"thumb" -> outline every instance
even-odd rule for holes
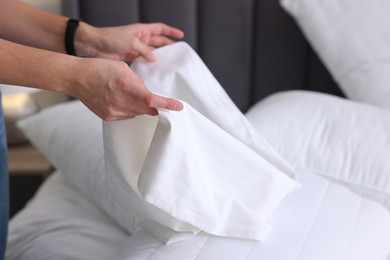
[[[139,40],[137,38],[137,40],[134,45],[135,48],[138,53],[140,53],[141,56],[147,60],[152,62],[156,61],[156,59],[152,52],[153,50],[154,49],[146,45]]]
[[[180,101],[170,98],[163,97],[155,94],[153,94],[153,98],[152,104],[154,104],[153,107],[158,108],[166,109],[168,110],[179,111],[183,110],[183,105]]]

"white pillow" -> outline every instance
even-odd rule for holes
[[[283,7],[294,17],[307,38],[348,98],[384,107],[390,107],[390,89],[389,85],[390,79],[390,1],[382,0],[280,0]]]
[[[390,111],[372,106],[320,93],[299,91],[290,91],[272,95],[258,103],[247,112],[247,117],[261,134],[266,137],[269,141],[292,166],[296,167],[301,166],[309,169],[333,180],[343,183],[351,189],[365,196],[375,200],[390,208],[390,162],[389,158],[390,152]]]
[[[18,125],[26,136],[38,150],[42,152],[56,168],[62,172],[67,179],[90,199],[98,205],[120,225],[130,232],[134,231],[137,227],[134,216],[124,213],[120,206],[116,203],[108,189],[105,178],[102,124],[101,120],[79,101],[73,101],[50,107],[36,114],[18,122]]]
[[[154,53],[159,61],[152,64],[141,61],[134,62],[134,69],[152,74],[145,80],[148,84],[158,87],[173,87],[170,92],[178,91],[183,99],[194,101],[194,105],[215,122],[213,123],[187,105],[185,111],[181,112],[160,111],[159,131],[155,130],[157,117],[143,116],[130,120],[105,124],[105,151],[107,172],[105,171],[102,122],[78,101],[57,106],[43,111],[20,122],[21,129],[32,142],[72,183],[105,211],[117,223],[131,233],[139,224],[164,242],[175,242],[198,232],[200,228],[214,234],[259,239],[263,239],[270,229],[269,219],[272,212],[285,195],[298,186],[292,178],[293,174],[289,167],[264,139],[255,134],[246,119],[234,105],[195,53],[186,44],[181,43],[159,49]],[[180,138],[180,133],[175,133],[171,138],[171,132],[183,131],[185,119],[187,124],[186,133],[195,139],[195,130],[199,132],[196,140],[190,140],[195,144],[199,145],[208,155],[193,151],[192,156],[197,156],[205,162],[208,156],[208,163],[195,165],[184,157],[158,157],[158,152],[177,152],[168,144],[179,146],[183,149],[188,149]],[[169,184],[194,193],[182,200],[183,204],[174,206],[166,204],[170,197],[165,196],[177,191]],[[154,169],[156,161],[163,163],[175,162],[176,171],[159,172],[161,165]],[[204,218],[202,223],[197,219],[183,219],[189,208],[197,210]],[[134,182],[132,169],[137,166],[147,172]],[[207,138],[219,146],[221,154],[212,154]],[[230,165],[212,160],[224,158],[226,154],[234,157],[230,159]],[[189,167],[202,166],[204,172],[185,170],[186,162]],[[149,190],[138,189],[138,181],[144,181],[145,187],[151,188],[151,184],[155,185]],[[210,105],[225,111],[222,115],[209,110]],[[210,166],[218,164],[221,172],[210,172]],[[224,177],[219,176],[220,182],[216,183],[210,176],[223,173]],[[219,206],[207,215],[208,205]],[[196,90],[194,85],[203,81],[206,85]],[[231,217],[246,217],[244,224]],[[162,192],[171,191],[161,196],[155,193],[157,187]],[[194,184],[202,186],[202,191],[190,187]],[[181,182],[176,179],[168,182],[166,178],[178,178],[181,174]],[[156,174],[151,181],[144,179],[154,173]],[[147,139],[147,130],[151,136],[155,135],[154,140]],[[209,197],[201,196],[198,192],[208,192]],[[164,123],[172,123],[171,128],[163,127]],[[151,157],[144,166],[146,153]],[[235,165],[242,173],[232,172]],[[191,151],[182,151],[180,155],[189,155]],[[240,178],[246,175],[251,175],[253,179]],[[210,98],[203,101],[196,95]],[[241,164],[244,159],[252,166]],[[191,129],[196,123],[200,123],[197,129]],[[226,151],[241,146],[240,150]],[[148,142],[154,142],[150,151]],[[160,136],[168,129],[167,136]],[[212,128],[213,132],[201,132]],[[189,179],[184,183],[183,175]],[[142,193],[151,196],[140,197]],[[254,189],[256,185],[263,189]],[[205,205],[205,199],[211,200]],[[204,88],[210,92],[206,95]],[[236,164],[232,162],[239,157]],[[168,64],[165,68],[161,63]],[[218,219],[211,219],[212,215]]]
[[[113,122],[104,122],[103,127],[107,178],[108,186],[112,188],[113,195],[121,206],[131,212],[139,212],[143,219],[150,219],[173,230],[197,233],[201,230],[214,235],[248,239],[264,240],[271,228],[271,214],[283,198],[299,186],[293,179],[294,175],[291,169],[275,152],[264,139],[254,132],[244,116],[234,104],[195,52],[185,42],[181,42],[155,50],[156,62],[152,63],[139,59],[132,64],[132,68],[154,92],[177,99],[183,99],[184,109],[180,112],[167,111],[159,109],[159,117],[141,116],[129,120]],[[159,236],[159,232],[149,231]]]

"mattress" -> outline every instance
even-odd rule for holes
[[[6,259],[41,259],[113,259],[117,260],[132,259],[142,260],[177,259],[187,260],[198,259],[206,260],[217,259],[247,260],[262,259],[283,260],[308,259],[312,260],[363,259],[386,259],[390,252],[390,212],[375,202],[361,197],[343,187],[304,169],[297,169],[297,175],[303,187],[286,197],[274,214],[274,228],[267,240],[262,242],[215,237],[202,233],[190,239],[168,245],[163,244],[153,236],[140,228],[132,234],[127,233],[116,225],[107,215],[64,179],[61,173],[57,172],[50,176],[26,208],[11,220],[9,238]]]

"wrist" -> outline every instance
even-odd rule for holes
[[[65,34],[65,50],[68,55],[78,56],[77,55],[75,49],[74,43],[75,33],[79,24],[79,21],[75,19],[68,19]]]
[[[78,56],[81,57],[97,57],[98,44],[100,37],[98,32],[98,28],[97,28],[86,23],[80,21],[74,37],[74,44],[75,50]]]
[[[46,89],[48,89],[65,94],[69,96],[75,97],[76,91],[80,84],[84,80],[83,77],[84,77],[83,70],[85,70],[85,66],[83,64],[83,58],[78,57],[69,55],[58,54],[51,57],[51,62],[53,63],[52,68],[53,72],[51,73],[54,77],[48,77],[50,80],[45,84],[49,84],[46,86],[42,86]]]

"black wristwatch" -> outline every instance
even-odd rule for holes
[[[67,21],[67,25],[65,33],[65,49],[67,54],[77,56],[74,45],[74,38],[76,30],[79,24],[79,21],[71,18]]]

